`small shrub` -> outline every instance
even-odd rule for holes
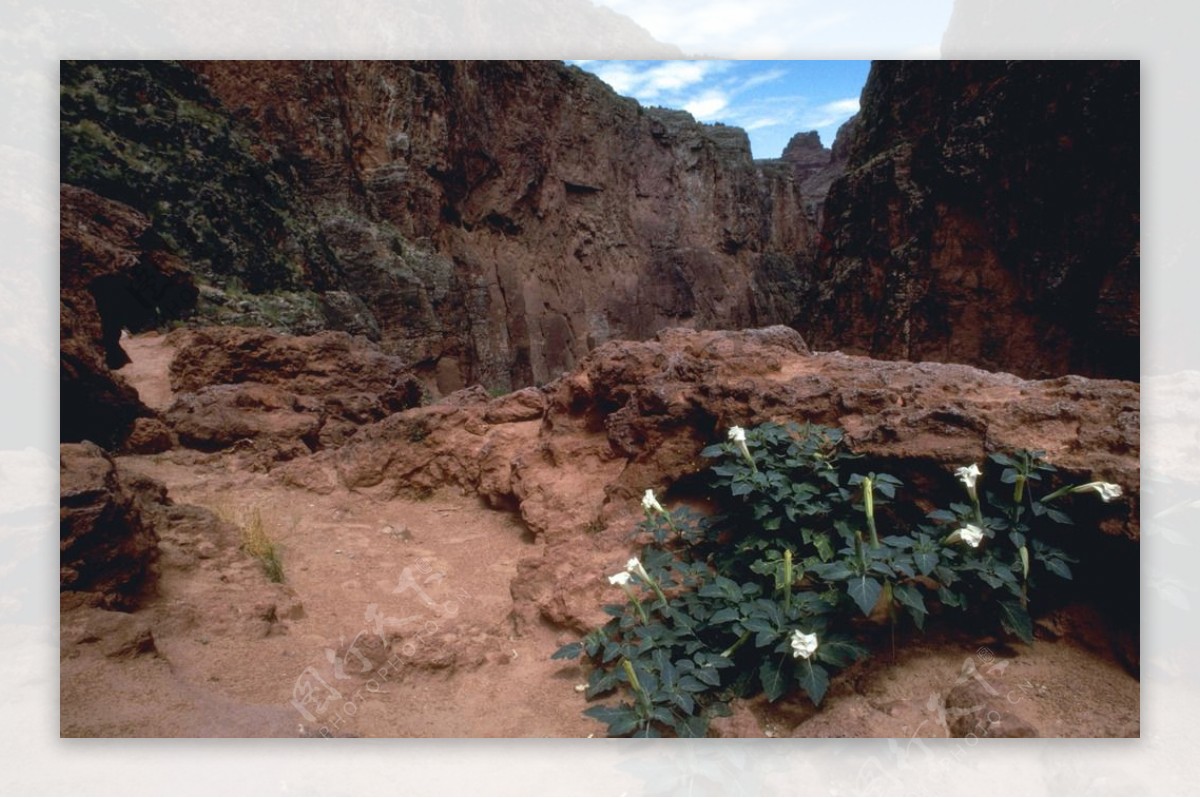
[[[1071,557],[1036,537],[1046,526],[1072,523],[1057,502],[1072,493],[1095,491],[1106,501],[1120,494],[1118,486],[1098,482],[1060,488],[1036,499],[1032,486],[1056,473],[1037,451],[990,455],[1001,474],[979,493],[980,468],[973,464],[955,471],[969,498],[924,515],[898,512],[903,483],[889,474],[854,471],[855,455],[845,450],[842,430],[820,426],[768,423],[748,431],[734,426],[727,441],[707,447],[701,454],[715,461],[708,480],[722,511],[708,518],[685,509],[665,510],[650,490],[642,500],[646,516],[635,533],[642,544],[641,553],[608,580],[625,592],[626,601],[603,606],[612,619],[577,642],[560,647],[553,658],[585,658],[592,666],[585,694],[590,699],[623,689],[631,700],[588,708],[585,714],[607,724],[609,736],[704,736],[713,717],[727,713],[730,699],[762,692],[771,703],[798,689],[820,706],[834,673],[867,656],[872,618],[895,626],[907,622],[922,630],[930,613],[973,610],[1027,642],[1033,642],[1028,593],[1046,577],[1071,579]]]
[[[284,574],[278,546],[267,534],[259,508],[254,508],[249,514],[248,519],[241,525],[242,533],[242,549],[260,562],[269,580],[276,583],[284,582]]]

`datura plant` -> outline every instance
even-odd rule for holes
[[[901,512],[904,484],[890,474],[857,471],[841,430],[817,425],[767,423],[753,428],[732,427],[724,440],[702,451],[713,462],[707,477],[720,512],[704,517],[686,508],[667,509],[650,488],[642,497],[644,520],[635,531],[641,551],[606,579],[622,591],[618,601],[602,607],[611,620],[552,654],[557,659],[583,658],[590,668],[585,694],[589,699],[624,694],[623,701],[589,707],[584,714],[607,724],[609,736],[705,736],[712,718],[727,713],[729,700],[762,692],[771,703],[798,691],[819,706],[836,672],[867,656],[871,629],[882,623],[895,627],[906,622],[922,630],[929,614],[973,611],[1031,643],[1030,592],[1046,577],[1071,579],[1073,558],[1038,537],[1048,526],[1072,524],[1061,503],[1073,495],[1095,493],[1105,503],[1121,497],[1120,486],[1104,482],[1064,485],[1039,497],[1040,487],[1057,473],[1038,450],[991,454],[987,465],[968,463],[952,472],[966,498],[924,515]]]

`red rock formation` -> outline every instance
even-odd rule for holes
[[[169,341],[179,349],[170,366],[171,387],[178,397],[163,415],[183,446],[212,451],[243,443],[255,445],[272,459],[286,459],[321,447],[341,443],[353,436],[360,425],[380,420],[391,413],[420,404],[423,389],[398,357],[384,354],[368,340],[341,332],[326,332],[311,336],[290,336],[259,329],[232,327],[175,331]]]
[[[215,62],[193,64],[226,108],[254,120],[266,148],[283,153],[322,218],[322,230],[351,292],[363,298],[378,325],[384,349],[422,366],[445,393],[476,381],[495,386],[538,384],[569,370],[593,347],[610,339],[647,337],[667,325],[740,327],[763,319],[752,291],[760,260],[769,253],[788,258],[806,247],[812,233],[794,179],[769,171],[761,178],[741,129],[697,124],[686,112],[643,108],[580,70],[546,62]]]
[[[955,467],[982,460],[989,451],[1042,448],[1068,479],[1101,479],[1121,484],[1126,493],[1121,503],[1078,502],[1079,529],[1100,529],[1077,542],[1091,551],[1090,570],[1107,595],[1137,593],[1136,556],[1131,546],[1138,538],[1138,387],[1134,383],[1069,377],[1036,382],[959,365],[878,361],[837,353],[811,354],[795,330],[776,327],[742,332],[666,331],[648,342],[608,342],[589,355],[575,372],[545,388],[539,401],[520,401],[530,412],[512,416],[497,412],[515,398],[489,399],[482,391],[461,393],[436,404],[399,413],[361,429],[350,444],[284,466],[276,472],[284,481],[326,493],[339,485],[386,496],[456,484],[483,494],[494,506],[518,509],[527,526],[547,543],[544,559],[526,562],[514,585],[525,603],[556,622],[586,627],[601,604],[593,576],[618,559],[645,488],[681,486],[672,497],[687,497],[689,481],[706,467],[698,452],[732,425],[754,425],[768,420],[810,422],[844,427],[854,449],[865,456],[863,468],[892,472],[924,495],[956,496]],[[912,507],[915,522],[927,508]]]

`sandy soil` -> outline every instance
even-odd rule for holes
[[[511,591],[520,559],[540,555],[540,546],[514,515],[488,509],[478,498],[445,488],[422,500],[378,499],[342,490],[323,495],[288,487],[248,467],[237,450],[212,455],[178,450],[156,455],[119,457],[120,465],[163,481],[176,505],[198,505],[244,525],[257,512],[269,536],[278,544],[285,577],[283,585],[270,584],[232,531],[199,540],[184,514],[162,534],[159,595],[131,616],[87,610],[63,612],[61,732],[65,736],[305,736],[317,734],[381,737],[603,737],[603,726],[579,714],[588,705],[575,687],[586,678],[578,666],[548,659],[557,646],[575,636],[546,626],[515,624]],[[904,644],[894,665],[885,653],[840,675],[820,713],[799,699],[773,706],[751,700],[716,726],[721,735],[947,737],[957,712],[945,699],[957,685],[988,682],[991,707],[1012,714],[1044,736],[1137,736],[1140,685],[1111,658],[1059,640],[1009,647],[994,639],[934,633]],[[134,362],[121,371],[153,408],[170,402],[167,368],[174,351],[161,336],[138,336],[122,342]]]

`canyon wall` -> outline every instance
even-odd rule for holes
[[[556,62],[473,61],[219,62],[64,62],[62,69],[62,176],[69,207],[106,207],[107,217],[138,219],[136,232],[113,240],[123,258],[105,256],[104,224],[88,226],[64,212],[64,390],[71,397],[83,362],[95,390],[123,396],[107,371],[122,360],[117,335],[189,318],[199,324],[262,326],[299,334],[338,330],[365,336],[405,363],[434,397],[478,382],[495,391],[547,383],[608,339],[644,340],[665,327],[740,328],[788,322],[816,347],[884,358],[959,362],[1031,377],[1077,374],[1136,379],[1138,372],[1138,66],[1136,62],[879,62],[873,66],[859,112],[827,150],[813,134],[797,134],[778,160],[754,161],[742,129],[697,123],[686,112],[643,107],[579,69]],[[64,425],[64,440],[120,438],[109,432]],[[122,425],[144,412],[123,399]]]
[[[1135,61],[1109,62],[964,61],[960,62],[875,62],[864,90],[844,175],[833,182],[825,206],[819,256],[808,282],[802,312],[791,321],[815,346],[896,359],[960,362],[1037,378],[1067,373],[1137,380],[1139,372],[1139,64]]]
[[[225,108],[250,117],[268,147],[277,147],[298,173],[350,293],[362,298],[384,348],[434,372],[441,392],[475,382],[504,388],[545,381],[573,367],[592,347],[612,338],[645,338],[667,324],[741,327],[754,321],[753,281],[758,260],[766,253],[791,254],[806,246],[812,235],[793,180],[763,178],[751,160],[747,136],[738,128],[699,125],[685,112],[643,108],[580,70],[549,62],[350,62],[246,64],[214,62],[193,65]]]

